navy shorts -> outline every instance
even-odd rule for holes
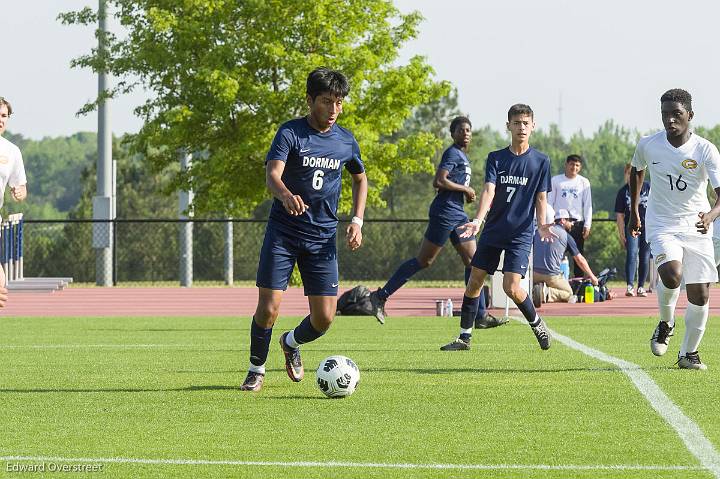
[[[502,271],[505,273],[511,272],[520,274],[524,278],[527,271],[530,252],[529,246],[527,249],[521,247],[507,248],[502,248],[479,243],[474,256],[471,262],[472,266],[483,270],[492,275],[497,269],[499,264],[501,253],[505,251]]]
[[[424,237],[430,242],[440,247],[444,246],[449,237],[452,244],[456,245],[460,243],[475,240],[475,236],[471,236],[467,238],[460,238],[455,229],[469,222],[468,218],[465,214],[464,218],[460,218],[456,217],[452,219],[439,216],[430,216],[429,222]]]
[[[268,223],[260,256],[257,273],[256,286],[263,288],[286,291],[296,261],[303,281],[305,296],[337,296],[338,290],[338,268],[335,236],[326,240],[316,241],[308,241],[289,236]]]

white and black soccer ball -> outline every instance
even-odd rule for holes
[[[356,389],[360,379],[359,367],[350,359],[344,356],[338,355],[334,355],[328,357],[321,361],[316,373],[316,381],[319,388],[326,396],[333,398],[350,396]]]

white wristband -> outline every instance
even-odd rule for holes
[[[356,224],[360,227],[362,228],[363,224],[363,219],[356,216],[355,216],[351,219],[351,223]]]
[[[483,220],[476,218],[472,220],[472,223],[478,226],[478,227],[481,226]]]

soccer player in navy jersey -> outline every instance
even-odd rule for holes
[[[296,261],[304,284],[304,291],[308,299],[310,312],[295,329],[282,334],[280,340],[288,376],[295,382],[303,380],[304,370],[299,349],[300,345],[316,340],[329,329],[336,311],[338,284],[338,269],[336,251],[337,210],[341,189],[342,168],[347,169],[352,178],[353,218],[346,230],[347,245],[352,250],[358,249],[362,242],[361,230],[367,194],[367,180],[358,144],[352,133],[336,124],[349,90],[348,81],[342,73],[325,68],[318,68],[309,74],[306,85],[306,99],[309,109],[307,116],[286,122],[278,130],[266,158],[266,183],[274,198],[260,255],[256,284],[259,289],[259,300],[251,323],[250,368],[241,390],[258,391],[262,388],[273,326],[278,316],[282,297]]]
[[[476,316],[481,288],[487,275],[496,272],[503,251],[503,289],[519,308],[531,327],[542,349],[550,348],[550,336],[544,321],[538,316],[530,296],[519,284],[526,273],[535,228],[533,217],[537,218],[538,231],[543,241],[552,241],[555,236],[551,229],[552,223],[546,224],[546,196],[551,187],[549,157],[529,146],[529,138],[535,126],[533,110],[527,105],[517,104],[509,108],[507,127],[511,134],[511,145],[504,149],[492,152],[488,156],[486,163],[485,185],[480,197],[479,206],[475,219],[461,227],[460,237],[471,237],[477,235],[484,219],[485,225],[471,263],[472,269],[462,302],[460,336],[440,349],[445,351],[468,350],[471,342],[473,322]]]
[[[435,260],[449,238],[466,267],[466,283],[470,274],[470,263],[476,249],[475,236],[460,238],[455,229],[470,221],[464,209],[464,202],[473,203],[476,197],[474,189],[470,187],[471,171],[470,163],[467,157],[467,149],[472,139],[472,124],[466,116],[458,116],[451,121],[449,129],[454,143],[444,151],[432,184],[438,191],[429,209],[429,222],[417,256],[408,260],[401,265],[383,287],[371,293],[370,299],[375,317],[383,325],[386,315],[384,310],[387,299],[419,271],[430,266]],[[481,298],[475,323],[475,328],[490,328],[506,323],[507,319],[498,319],[488,313],[485,308],[485,299]]]

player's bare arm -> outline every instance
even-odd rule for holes
[[[473,188],[453,182],[448,178],[449,172],[443,168],[438,168],[433,181],[433,187],[437,189],[462,192],[464,195],[467,202],[470,203],[474,202],[476,198],[476,194]]]
[[[705,234],[708,232],[710,226],[717,217],[720,216],[720,187],[714,189],[716,197],[715,203],[711,210],[707,212],[698,212],[699,221],[695,225],[698,231],[699,232]]]
[[[25,200],[27,196],[27,188],[25,184],[11,187],[11,195],[14,200],[18,202]]]
[[[628,227],[630,234],[634,237],[638,237],[642,226],[639,213],[640,191],[644,180],[645,170],[638,170],[634,167],[631,168],[629,186],[631,202],[631,209]]]
[[[282,175],[285,168],[285,162],[278,160],[269,160],[266,166],[266,184],[273,196],[282,202],[283,206],[290,215],[297,216],[302,214],[307,210],[307,206],[302,199],[300,195],[295,195],[287,188],[282,180]]]
[[[352,178],[353,215],[353,219],[346,229],[347,246],[353,251],[358,249],[362,244],[362,225],[367,196],[368,186],[367,178],[365,173],[351,174]]]
[[[465,238],[477,235],[484,220],[492,204],[495,194],[496,185],[494,183],[486,182],[480,197],[478,212],[472,221],[458,228],[461,232],[458,236]]]
[[[542,241],[554,241],[554,239],[558,237],[551,229],[553,223],[545,224],[547,200],[547,193],[543,191],[544,192],[538,192],[535,199],[535,204],[536,218],[539,234]]]

